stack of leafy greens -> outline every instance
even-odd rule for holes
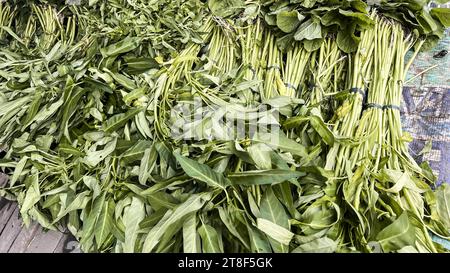
[[[431,239],[431,235],[450,239],[450,188],[444,184],[436,187],[436,179],[427,163],[417,164],[408,151],[409,135],[401,130],[400,107],[402,86],[408,68],[420,50],[431,48],[443,35],[444,28],[450,26],[450,9],[428,7],[429,1],[406,1],[198,0],[99,0],[81,1],[79,5],[64,5],[54,1],[0,1],[0,144],[3,150],[0,168],[9,175],[9,183],[0,190],[0,196],[19,202],[21,215],[27,226],[33,219],[47,229],[55,230],[66,226],[80,242],[83,251],[92,252],[447,252],[445,248]],[[412,58],[405,60],[408,51],[413,51]],[[232,117],[232,122],[223,122],[224,117]]]

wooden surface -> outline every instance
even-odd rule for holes
[[[66,232],[64,233],[56,231],[45,231],[36,223],[32,223],[28,228],[24,226],[20,216],[19,209],[16,202],[11,202],[0,197],[0,253],[53,253],[80,252],[78,245],[73,237]],[[7,177],[0,173],[0,187],[5,185],[7,181]]]

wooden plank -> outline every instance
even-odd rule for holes
[[[26,252],[30,253],[43,252],[49,253],[56,252],[80,252],[77,241],[72,236],[56,231],[44,231],[37,222],[33,222],[29,228],[24,227],[22,220],[20,217],[19,209],[16,202],[12,202],[0,197],[0,253],[8,252],[13,253],[21,253]],[[8,180],[8,176],[0,173],[0,187],[5,186]]]
[[[22,229],[22,221],[19,217],[19,209],[17,206],[6,224],[1,234],[0,235],[0,253],[4,253],[8,251],[11,246]]]
[[[17,208],[17,203],[6,200],[7,199],[0,198],[0,235],[2,234],[8,222]]]
[[[14,211],[17,207],[17,205],[15,202],[11,202],[1,197],[0,198],[0,234],[2,234],[2,232],[12,215]],[[0,173],[0,187],[1,187],[5,186],[8,180],[8,176],[2,173]]]
[[[25,252],[32,240],[35,235],[41,228],[37,222],[33,222],[30,226],[29,228],[23,227],[8,251],[10,253],[21,253]]]
[[[0,187],[1,187],[5,186],[8,180],[8,176],[2,173],[0,173]]]
[[[54,251],[54,253],[81,253],[81,252],[78,241],[69,233],[62,237]]]
[[[62,237],[64,236],[64,234],[58,231],[48,231],[44,232],[43,230],[38,230],[35,235],[33,239],[26,250],[25,249],[25,253],[53,253]]]

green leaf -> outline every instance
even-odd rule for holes
[[[79,106],[79,102],[82,97],[86,92],[86,90],[82,88],[76,87],[74,86],[73,82],[70,77],[68,77],[64,91],[64,103],[62,107],[62,119],[60,125],[60,135],[57,137],[60,138],[64,134],[69,141],[70,139],[68,128],[68,124],[71,117],[75,114],[76,110]]]
[[[92,193],[88,190],[77,194],[75,198],[69,203],[71,204],[66,204],[66,206],[58,215],[53,221],[53,225],[69,213],[73,211],[85,208],[85,207],[89,201],[93,198],[95,199],[95,195],[94,197],[90,197],[89,194]]]
[[[46,120],[56,113],[63,104],[63,100],[62,98],[50,105],[43,107],[43,109],[41,109],[29,123],[24,125],[24,128],[28,127],[31,123],[35,122],[39,123],[44,121]]]
[[[218,234],[216,230],[211,226],[206,224],[202,224],[202,225],[198,230],[198,232],[202,240],[202,245],[203,253],[223,253],[223,247],[221,239]]]
[[[157,156],[157,152],[153,145],[151,148],[146,149],[142,158],[139,170],[139,174],[138,178],[141,185],[145,185],[156,163]]]
[[[450,229],[450,186],[447,184],[443,183],[442,185],[437,188],[435,192],[436,200],[436,205],[437,213],[439,216],[440,220],[449,231]]]
[[[232,207],[223,208],[225,207],[220,207],[218,208],[219,216],[220,218],[227,228],[231,233],[233,235],[237,238],[238,238],[241,243],[247,248],[249,248],[249,244],[248,243],[240,233],[237,228],[236,229],[237,224],[231,217],[230,212],[229,214],[228,210],[234,208]]]
[[[58,152],[69,155],[73,155],[78,157],[83,156],[85,156],[85,153],[72,146],[69,144],[65,143],[61,143],[58,147]]]
[[[270,156],[271,150],[268,146],[262,143],[257,143],[247,148],[247,151],[250,156],[257,166],[262,169],[271,169],[272,165]]]
[[[11,178],[10,185],[12,188],[19,179],[23,172],[26,164],[27,164],[29,157],[27,156],[25,156],[21,158],[15,167],[12,177]]]
[[[244,1],[242,0],[209,0],[208,3],[209,8],[214,15],[222,17],[228,17],[236,14],[242,10],[245,6]]]
[[[152,58],[141,57],[138,57],[134,58],[125,58],[126,63],[129,73],[133,74],[137,74],[142,73],[153,68],[159,68],[159,64]]]
[[[311,40],[318,39],[322,38],[322,31],[320,22],[317,21],[311,18],[310,19],[302,23],[298,28],[294,36],[295,40],[299,41],[306,40]]]
[[[198,222],[197,218],[196,213],[192,213],[186,220],[183,224],[183,252],[186,253],[200,253],[201,251],[201,243],[199,235],[197,232],[197,226]]]
[[[124,152],[121,156],[121,161],[125,163],[125,164],[129,164],[133,163],[142,159],[147,148],[151,147],[152,143],[153,142],[143,140],[139,140],[131,147]]]
[[[102,211],[99,216],[96,224],[95,233],[95,237],[98,247],[102,246],[111,232],[113,223],[113,217],[115,206],[115,204],[113,200],[109,200],[103,203]]]
[[[130,207],[125,208],[123,218],[123,223],[125,227],[125,240],[123,250],[126,253],[131,253],[135,252],[135,247],[137,236],[138,236],[137,231],[139,230],[139,226],[140,222],[144,219],[145,215],[145,209],[144,204],[138,197],[133,197]]]
[[[257,229],[250,226],[248,226],[249,234],[251,245],[252,252],[261,253],[272,253],[271,247],[270,244],[263,233]]]
[[[103,149],[98,151],[88,151],[86,155],[83,159],[83,163],[84,163],[91,167],[95,167],[96,166],[108,156],[114,152],[116,147],[117,141],[116,137],[114,139],[107,143]]]
[[[187,215],[193,212],[195,212],[202,208],[204,204],[212,198],[212,193],[208,193],[196,194],[192,194],[185,202],[181,204],[173,211],[168,211],[164,216],[150,231],[145,239],[142,251],[146,253],[152,252],[161,239],[164,234],[171,226],[175,225]]]
[[[258,142],[264,143],[270,147],[279,149],[290,152],[296,155],[303,157],[307,157],[308,155],[306,147],[287,137],[283,132],[279,131],[280,132],[264,133],[258,133],[253,136],[253,141]]]
[[[262,226],[258,225],[258,228],[267,234],[273,239],[270,242],[272,247],[275,252],[288,252],[288,244],[285,244],[288,238],[292,239],[289,229],[290,228],[288,215],[282,205],[277,198],[273,192],[272,188],[268,187],[261,201],[260,210],[260,216],[258,217],[267,220],[260,222]],[[264,227],[265,230],[262,230],[261,227]]]
[[[284,33],[289,33],[295,30],[300,24],[300,23],[305,17],[295,10],[291,11],[282,11],[276,14],[276,23],[279,29],[280,28]]]
[[[357,23],[360,28],[366,28],[372,24],[372,20],[370,18],[368,14],[359,12],[355,12],[341,9],[339,9],[339,13],[347,17],[345,20],[350,20]]]
[[[275,184],[283,182],[289,180],[293,178],[297,178],[305,175],[304,173],[295,171],[279,169],[273,170],[261,170],[249,171],[237,173],[230,173],[227,177],[231,182],[232,184],[237,185],[254,185]]]
[[[450,27],[450,8],[432,8],[430,12],[431,15],[439,20],[446,28]]]
[[[359,41],[360,43],[360,38],[355,35],[356,25],[357,24],[352,24],[350,25],[346,25],[343,29],[338,32],[337,39],[337,43],[340,49],[346,53],[351,53],[356,51],[358,47]]]
[[[290,243],[292,239],[295,235],[287,229],[284,228],[276,224],[271,221],[261,218],[257,218],[257,227],[271,238],[280,243],[287,252],[288,247],[287,247]]]
[[[179,154],[174,152],[174,155],[187,175],[195,179],[202,181],[206,183],[210,186],[215,188],[219,188],[224,190],[226,187],[230,185],[230,181],[221,174],[214,171],[208,166],[200,163],[196,161],[183,156]]]
[[[136,126],[141,134],[145,137],[143,138],[151,138],[153,137],[149,124],[148,120],[146,119],[145,112],[142,111],[135,116],[135,122]]]
[[[337,243],[331,239],[327,237],[323,237],[303,244],[293,250],[292,253],[332,253],[336,251],[337,247]]]
[[[24,214],[34,206],[40,199],[39,178],[38,174],[37,173],[28,177],[27,179],[29,183],[29,186],[26,191],[24,200],[21,206],[20,211],[21,214]]]
[[[392,252],[401,249],[406,246],[414,246],[416,239],[415,232],[416,232],[414,227],[411,223],[408,217],[408,213],[405,211],[391,224],[378,233],[376,238],[379,242],[384,252]]]
[[[106,121],[103,126],[103,131],[109,133],[111,133],[121,128],[131,119],[140,112],[143,110],[140,108],[133,108],[135,109],[131,109],[125,113],[122,113],[115,115]]]
[[[100,49],[100,52],[104,58],[114,56],[131,51],[137,48],[142,40],[141,38],[137,37],[126,37],[125,39],[121,41],[114,44],[112,44],[104,48]]]
[[[87,215],[86,220],[83,220],[82,234],[81,237],[80,244],[85,247],[84,249],[85,251],[89,250],[89,249],[92,244],[92,239],[94,235],[96,223],[99,216],[102,210],[105,201],[106,193],[104,193],[100,196],[99,196],[94,200],[89,212]]]
[[[311,115],[309,119],[311,123],[311,125],[315,130],[322,138],[323,141],[327,144],[331,146],[334,144],[335,140],[334,135],[332,132],[324,122],[321,116],[319,115],[320,113],[321,112],[317,113],[315,111],[311,111]]]
[[[12,101],[6,102],[0,101],[0,117],[15,109],[17,109],[21,108],[24,104],[30,101],[32,97],[28,96],[26,96]]]

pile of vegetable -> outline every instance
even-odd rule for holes
[[[92,0],[73,5],[62,4],[57,1],[10,1],[0,1],[0,119],[1,171],[9,175],[9,183],[0,190],[0,196],[17,201],[25,224],[35,221],[48,230],[67,229],[78,239],[84,252],[448,252],[431,237],[450,239],[450,188],[445,184],[436,186],[436,178],[426,162],[418,164],[407,149],[411,138],[402,128],[400,117],[402,87],[408,69],[419,51],[432,48],[450,25],[450,9],[430,7],[426,0],[402,1],[202,0]]]

